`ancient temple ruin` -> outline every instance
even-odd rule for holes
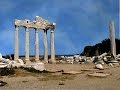
[[[51,61],[49,62],[55,63],[55,56],[54,41],[54,33],[55,25],[56,25],[55,23],[51,23],[46,20],[45,20],[42,18],[38,16],[37,15],[34,21],[26,20],[28,19],[22,20],[17,20],[16,18],[15,23],[15,41],[14,45],[15,43],[14,48],[15,46],[14,51],[14,60],[18,60],[19,58],[19,40],[18,36],[19,32],[19,27],[24,27],[25,29],[25,59],[26,63],[29,63],[30,62],[29,55],[29,28],[33,28],[35,31],[35,61],[38,62],[39,60],[39,36],[38,34],[39,30],[43,30],[44,32],[44,60],[47,64],[48,62],[48,51],[47,36],[47,31],[49,30],[51,31],[50,40],[50,46],[51,46],[50,48],[51,52],[50,50],[51,54]]]

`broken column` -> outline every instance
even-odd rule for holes
[[[17,28],[19,28],[16,24],[15,27],[15,36],[14,37],[15,39],[14,46],[15,44],[14,48],[15,46],[14,51],[14,60],[18,60],[19,58],[19,48],[18,37],[18,33],[19,29]]]
[[[38,29],[35,29],[35,61],[38,62],[39,62],[39,40]]]
[[[27,65],[30,61],[29,58],[29,31],[28,27],[25,27],[25,31],[26,35],[25,38],[26,36],[25,41],[25,59]]]
[[[114,22],[112,20],[109,24],[109,33],[111,34],[109,34],[111,46],[111,52],[115,58],[116,56],[116,49],[115,36],[115,31]]]
[[[44,30],[44,60],[47,64],[48,62],[48,49],[47,46],[48,48],[47,41],[47,30]]]

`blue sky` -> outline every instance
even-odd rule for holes
[[[110,20],[113,20],[115,24],[116,36],[118,39],[120,34],[119,29],[119,0],[0,0],[0,47],[0,51],[3,55],[10,54],[14,53],[14,29],[15,31],[14,24],[14,20],[17,19],[27,19],[34,20],[35,16],[40,16],[50,21],[50,22],[54,22],[56,23],[55,36],[55,44],[56,54],[73,54],[82,52],[82,51],[86,45],[93,45],[100,42],[101,41],[106,38],[108,38],[109,33],[108,30],[108,25]],[[24,55],[25,39],[25,32],[24,28],[20,28],[19,31],[19,51],[20,55]],[[34,30],[30,28],[30,54],[34,56],[34,40],[35,42]],[[41,54],[43,54],[44,50],[43,45],[43,32],[42,30],[39,31],[40,53]],[[48,32],[48,48],[50,48],[50,32]]]

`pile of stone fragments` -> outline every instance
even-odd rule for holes
[[[19,67],[31,69],[31,68],[37,70],[41,71],[45,70],[44,63],[40,62],[32,62],[28,64],[24,64],[23,60],[19,59],[18,60],[14,60],[6,59],[2,57],[2,54],[0,54],[0,73],[1,75],[2,71],[9,73],[9,71],[13,70],[13,68],[19,68]]]
[[[108,56],[107,57],[107,53],[103,53],[102,55],[95,57],[94,61],[93,61],[95,64],[96,68],[100,69],[104,69],[103,65],[106,64],[112,67],[117,66],[119,66],[119,58],[120,58],[118,54],[117,57],[112,56],[114,55]]]
[[[9,68],[14,67],[19,67],[24,66],[24,64],[23,60],[19,59],[17,61],[3,58],[1,52],[0,54],[0,68],[5,68],[5,67]]]
[[[65,62],[63,63],[75,64],[79,64],[90,63],[94,63],[96,68],[100,69],[104,69],[103,65],[106,64],[112,67],[117,65],[118,67],[120,59],[120,54],[116,55],[116,57],[115,57],[112,55],[108,55],[108,53],[104,53],[99,56],[97,56],[89,57],[76,55],[72,56],[67,56],[69,57],[65,56],[61,56],[60,64],[61,63]]]

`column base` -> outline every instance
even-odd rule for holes
[[[35,62],[40,62],[40,60],[35,60]]]
[[[54,60],[50,59],[49,62],[51,64],[56,64],[56,60]]]
[[[44,63],[47,64],[49,63],[49,61],[45,61],[44,59]]]
[[[18,59],[14,59],[14,61],[18,61]]]
[[[32,62],[29,60],[25,60],[26,62],[26,64],[30,64]]]

